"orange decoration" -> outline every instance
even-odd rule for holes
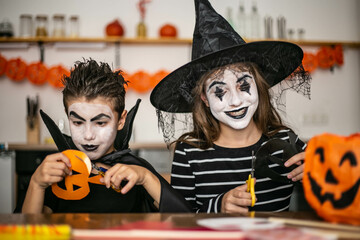
[[[305,71],[312,72],[317,68],[318,64],[317,58],[314,54],[310,53],[308,53],[304,52],[304,55],[302,63]]]
[[[0,76],[4,74],[6,69],[7,61],[1,54],[0,56]]]
[[[169,72],[164,70],[159,70],[159,71],[152,75],[151,80],[151,87],[153,88],[164,78],[169,74]]]
[[[321,47],[317,54],[318,64],[319,67],[324,68],[328,68],[332,67],[335,63],[335,55],[333,49],[330,47]]]
[[[171,24],[167,24],[163,25],[160,29],[159,32],[160,37],[177,37],[177,30],[175,26]]]
[[[29,65],[28,64],[26,76],[30,82],[36,85],[41,85],[45,83],[47,79],[47,68],[44,64],[40,62],[36,62]]]
[[[5,72],[8,77],[13,80],[18,82],[19,81],[23,80],[25,78],[27,66],[25,62],[21,59],[19,58],[15,58],[17,59],[12,59],[7,62]]]
[[[328,221],[336,223],[347,223],[355,225],[360,225],[360,133],[354,134],[347,137],[327,133],[311,138],[305,152],[305,164],[303,182],[303,186],[306,198],[308,202],[317,213],[321,217]]]
[[[68,150],[61,152],[67,157],[68,157],[71,163],[71,167],[72,175],[66,176],[64,180],[65,182],[65,189],[61,188],[56,182],[52,186],[52,190],[54,194],[58,197],[62,199],[69,200],[79,200],[87,196],[90,191],[88,180],[91,170],[91,162],[85,153],[77,150]]]
[[[105,185],[105,183],[100,182],[100,179],[103,178],[100,174],[98,175],[96,175],[92,177],[88,178],[88,182],[90,183],[102,185]]]
[[[121,24],[118,19],[115,19],[115,20],[107,25],[105,31],[107,36],[123,36],[124,34],[124,29],[122,25]]]
[[[144,93],[148,91],[152,88],[151,80],[151,76],[146,72],[141,70],[132,75],[130,79],[129,86],[129,87],[133,89],[137,92],[140,93]]]
[[[344,61],[343,50],[342,45],[336,45],[334,49],[335,60],[336,64],[340,65],[341,67],[344,63]]]
[[[65,74],[65,76],[70,76],[70,72],[65,68],[60,65],[52,67],[48,70],[47,77],[47,81],[53,86],[57,88],[59,88],[63,87],[63,84],[61,80]]]

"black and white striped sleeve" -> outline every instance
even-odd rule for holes
[[[187,154],[184,148],[184,144],[180,143],[176,146],[172,165],[171,180],[171,184],[173,188],[180,192],[189,203],[194,211],[197,209],[195,189],[195,177],[192,170],[187,158]]]

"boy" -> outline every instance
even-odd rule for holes
[[[126,82],[119,72],[113,72],[107,63],[99,63],[91,59],[77,62],[69,77],[64,77],[63,103],[69,120],[71,138],[61,134],[55,123],[45,114],[41,112],[43,119],[60,151],[72,148],[84,152],[96,166],[107,169],[103,178],[100,178],[100,184],[89,181],[90,193],[80,200],[67,200],[59,198],[51,191],[51,184],[58,183],[59,187],[64,177],[72,174],[69,169],[71,164],[68,158],[62,153],[48,155],[34,173],[30,181],[22,209],[23,213],[83,212],[113,213],[118,212],[150,212],[154,211],[169,212],[187,212],[188,208],[184,200],[154,169],[149,163],[144,160],[132,155],[128,146],[133,118],[138,106],[132,112],[129,121],[125,107],[125,91],[124,86]],[[99,173],[93,167],[89,179]],[[119,189],[121,185],[121,193],[111,188]],[[171,201],[171,205],[165,204]]]

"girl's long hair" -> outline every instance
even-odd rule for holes
[[[227,69],[235,68],[241,71],[249,71],[254,76],[259,96],[259,102],[258,107],[254,114],[253,119],[257,127],[261,130],[264,135],[269,137],[281,130],[287,128],[283,123],[279,115],[273,106],[270,100],[269,86],[261,74],[256,64],[252,63],[237,63],[214,69],[203,75],[198,82],[192,93],[194,97],[194,104],[192,113],[193,117],[193,124],[194,128],[193,131],[186,133],[179,137],[174,143],[184,142],[196,147],[203,149],[206,149],[213,146],[213,142],[219,138],[220,134],[220,128],[219,121],[212,115],[209,106],[208,108],[201,98],[201,94],[206,96],[205,91],[206,80],[213,74],[222,74]]]

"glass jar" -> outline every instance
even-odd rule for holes
[[[44,37],[48,36],[48,19],[46,15],[37,15],[36,18],[36,36],[39,37]]]
[[[53,16],[53,32],[52,36],[55,37],[65,37],[65,16],[61,14],[57,14]]]
[[[71,37],[79,37],[79,20],[78,16],[73,15],[73,16],[70,17],[70,22],[69,26],[70,24],[69,35]]]
[[[27,37],[32,37],[33,35],[33,19],[32,15],[28,14],[21,14],[20,17],[20,32],[19,36],[22,37],[26,38]]]

